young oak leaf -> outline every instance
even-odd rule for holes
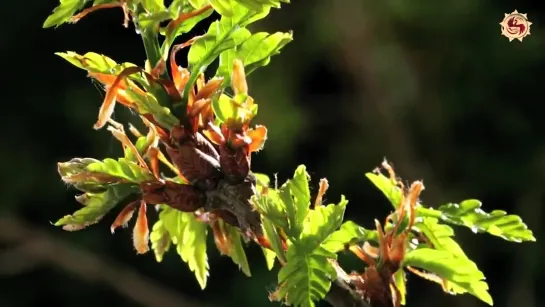
[[[98,173],[105,174],[118,178],[124,179],[130,182],[137,183],[148,181],[153,179],[153,175],[150,171],[143,168],[136,163],[128,160],[124,158],[120,158],[116,160],[109,158],[107,158],[102,161],[95,162],[88,165],[86,168],[87,171]]]
[[[458,286],[464,286],[468,287],[466,290],[489,305],[493,304],[492,298],[487,290],[488,288],[484,281],[485,277],[483,273],[478,269],[475,263],[467,258],[457,257],[452,253],[448,251],[428,248],[419,248],[407,252],[403,262],[404,266],[417,267],[433,273],[441,278],[453,283]]]
[[[216,72],[216,76],[221,76],[225,78],[227,82],[232,73],[232,63],[235,58],[240,59],[245,68],[247,76],[259,67],[268,65],[272,56],[278,54],[283,47],[293,40],[293,33],[291,32],[286,33],[280,32],[272,34],[264,32],[260,32],[254,34],[247,39],[239,46],[235,49],[225,51],[220,54],[220,63]]]
[[[82,9],[89,0],[60,0],[59,5],[53,10],[52,14],[47,17],[42,26],[44,28],[49,28],[54,26],[57,27],[69,21],[76,12]]]
[[[167,207],[162,210],[159,216],[170,236],[172,242],[183,261],[187,263],[191,271],[195,273],[196,278],[203,290],[206,286],[209,271],[209,266],[206,252],[207,224],[198,221],[193,214],[183,212]]]
[[[65,52],[60,52],[54,53],[64,59],[73,65],[79,68],[87,71],[91,73],[99,73],[112,75],[116,75],[120,73],[123,69],[136,66],[137,65],[128,62],[119,64],[112,59],[104,55],[92,52],[88,52],[83,55],[81,55],[72,51]]]
[[[154,252],[157,262],[162,262],[164,254],[169,250],[171,243],[171,239],[169,234],[165,226],[163,221],[159,219],[154,225],[151,232],[150,236],[150,240],[152,245],[152,249]]]
[[[205,1],[201,1],[205,3],[196,3],[199,2],[194,0],[189,2],[183,1],[178,1],[174,0],[169,8],[170,13],[175,17],[168,24],[165,29],[161,29],[161,33],[165,35],[165,39],[161,47],[161,52],[163,60],[167,59],[172,45],[177,37],[190,31],[198,23],[202,20],[208,17],[213,13],[213,8]]]
[[[331,234],[321,245],[325,249],[333,253],[337,253],[345,249],[350,246],[355,245],[360,245],[364,243],[369,241],[374,242],[378,242],[378,239],[376,230],[369,230],[362,227],[356,224],[352,221],[347,221],[342,224],[340,228]]]
[[[397,209],[400,203],[402,196],[402,192],[400,188],[392,182],[390,178],[388,178],[382,174],[366,173],[366,177],[383,193],[390,202],[395,209]]]
[[[274,293],[273,298],[277,300],[285,299],[287,304],[295,306],[315,306],[315,302],[323,299],[328,292],[331,286],[331,280],[336,279],[336,272],[328,259],[336,259],[336,254],[330,253],[320,247],[309,253],[308,250],[299,248],[297,245],[292,245],[288,248],[287,255],[287,264],[282,267],[278,274],[278,279],[279,289]]]
[[[289,227],[285,229],[287,234],[293,238],[299,238],[300,235],[303,229],[303,223],[309,211],[310,203],[309,176],[304,165],[300,165],[296,170],[292,179],[287,181],[279,190],[279,195],[284,205],[285,210],[289,223]]]
[[[224,223],[225,230],[228,234],[229,241],[231,246],[229,255],[235,264],[237,264],[242,271],[246,276],[251,277],[251,274],[249,265],[244,248],[242,242],[242,238],[239,230],[236,228],[226,223]]]
[[[139,206],[137,219],[135,225],[133,229],[133,244],[138,254],[143,254],[149,251],[149,230],[147,218],[146,213],[147,204],[143,201],[141,201]]]
[[[348,202],[342,195],[340,203],[336,205],[332,204],[325,206],[321,206],[309,211],[303,226],[303,230],[300,239],[294,242],[294,244],[298,244],[311,251],[315,249],[331,235],[336,229],[340,227],[344,217],[344,213]]]
[[[417,211],[420,216],[437,218],[447,223],[470,228],[473,232],[478,233],[486,232],[490,234],[512,242],[532,241],[536,241],[533,233],[522,220],[518,215],[508,215],[505,211],[499,210],[495,210],[489,213],[481,209],[482,203],[474,199],[469,199],[458,204],[450,203],[452,204],[443,205],[436,209],[419,207]]]
[[[131,197],[139,192],[139,187],[133,184],[118,184],[113,186],[108,187],[105,192],[99,193],[86,193],[87,196],[84,207],[76,211],[71,215],[67,215],[57,221],[54,225],[57,226],[63,226],[63,230],[71,231],[80,230],[101,220],[104,215],[106,214],[118,204],[122,202],[128,202]]]

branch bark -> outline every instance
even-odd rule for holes
[[[366,301],[362,299],[360,295],[355,292],[346,282],[340,278],[337,278],[332,284],[329,292],[326,297],[326,301],[330,304],[335,307],[371,307],[371,305]]]
[[[74,248],[64,242],[29,224],[16,216],[4,216],[0,217],[0,241],[18,244],[17,246],[0,255],[1,263],[0,273],[9,274],[15,274],[20,270],[28,270],[41,263],[47,263],[63,269],[87,281],[101,282],[107,284],[113,289],[143,306],[172,307],[196,307],[211,306],[194,300],[160,286],[148,278],[118,263],[108,261],[90,252]],[[20,263],[28,261],[28,265]],[[19,265],[13,265],[18,261]]]

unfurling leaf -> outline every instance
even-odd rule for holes
[[[322,247],[330,252],[336,253],[341,251],[350,246],[355,245],[360,245],[367,241],[377,242],[377,235],[376,230],[368,230],[356,224],[352,221],[347,221],[341,225],[340,229],[334,232],[322,243]]]
[[[166,251],[167,252],[171,244],[171,239],[169,234],[167,230],[164,226],[164,222],[159,219],[154,225],[151,232],[150,237],[151,244],[156,258],[157,262],[161,262]]]
[[[136,250],[138,254],[146,253],[149,249],[149,231],[147,218],[146,214],[146,210],[147,204],[143,201],[141,201],[138,212],[137,220],[133,229],[133,243]]]
[[[336,272],[328,259],[336,259],[336,255],[328,252],[321,248],[318,248],[308,255],[305,251],[298,250],[297,245],[293,245],[288,248],[287,255],[287,264],[280,269],[278,277],[279,288],[276,293],[276,300],[285,299],[286,303],[296,306],[314,306],[317,301],[321,300],[325,297],[331,286],[331,280],[336,279]]]
[[[118,184],[113,186],[108,187],[105,192],[99,193],[87,193],[88,197],[85,207],[78,210],[71,215],[64,216],[55,223],[55,226],[63,226],[63,229],[71,231],[83,229],[87,226],[98,222],[104,215],[121,202],[126,202],[130,201],[130,195],[136,195],[139,191],[139,187],[131,184]]]
[[[382,174],[368,173],[367,172],[366,176],[387,198],[396,210],[400,203],[402,196],[402,192],[400,188],[392,182],[390,178],[388,178]]]
[[[333,233],[336,229],[340,227],[343,219],[346,206],[348,202],[343,195],[340,202],[338,205],[331,204],[327,206],[320,206],[308,212],[308,216],[303,229],[300,240],[294,244],[299,244],[310,251],[316,248]]]
[[[303,222],[310,208],[309,176],[306,171],[306,167],[303,165],[299,165],[295,172],[293,179],[289,180],[280,188],[279,193],[281,199],[284,204],[285,210],[286,211],[289,223],[289,227],[286,231],[288,235],[294,238],[298,238],[302,232]]]
[[[57,27],[64,23],[68,22],[74,14],[78,11],[82,9],[89,0],[60,0],[60,4],[54,9],[52,14],[49,16],[47,18],[43,24],[42,28],[49,28],[55,26]]]
[[[198,221],[192,213],[187,213],[175,210],[166,206],[161,212],[159,217],[168,233],[173,243],[176,247],[177,252],[181,257],[184,262],[188,263],[190,270],[194,272],[197,279],[202,289],[206,288],[209,266],[206,252],[207,224]]]

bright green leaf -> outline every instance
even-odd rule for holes
[[[271,247],[278,258],[283,262],[287,261],[284,249],[282,243],[281,239],[275,227],[271,221],[266,218],[262,218],[262,224],[263,228],[265,237],[270,241]]]
[[[151,172],[143,168],[134,162],[126,160],[125,158],[120,158],[116,160],[110,158],[106,158],[105,160],[98,162],[93,163],[87,166],[87,171],[96,173],[105,174],[119,178],[121,178],[131,182],[138,183],[151,180],[153,176]]]
[[[251,274],[249,265],[243,245],[241,236],[240,231],[236,228],[225,223],[223,227],[229,232],[229,236],[231,239],[232,247],[231,252],[229,255],[235,264],[237,264],[242,271],[246,276],[251,277]]]
[[[183,1],[174,1],[169,8],[170,13],[173,14],[174,18],[161,33],[165,35],[165,39],[161,47],[161,53],[164,61],[168,58],[169,52],[174,42],[177,37],[192,30],[199,22],[208,17],[214,12],[211,8],[200,14],[179,22],[175,20],[182,14],[188,13],[197,10],[191,3]],[[195,0],[192,4],[197,4]],[[201,6],[197,8],[203,7]]]
[[[207,4],[208,4],[209,1],[207,0],[188,0],[189,3],[196,9],[198,9],[202,7]]]
[[[213,111],[217,118],[221,122],[227,122],[228,119],[233,119],[237,117],[238,111],[238,107],[231,98],[224,94],[222,94],[217,98],[213,99],[212,104]]]
[[[420,248],[408,252],[405,256],[404,261],[404,265],[423,269],[433,273],[440,277],[452,282],[457,286],[462,287],[467,287],[466,290],[477,297],[492,306],[492,300],[487,290],[487,286],[483,287],[485,276],[477,267],[475,263],[467,258],[459,257],[448,251],[428,248]]]
[[[311,254],[307,254],[305,250],[298,249],[296,245],[292,245],[288,248],[287,255],[287,264],[280,269],[278,276],[278,282],[280,286],[278,293],[279,297],[286,298],[287,303],[296,306],[315,306],[315,302],[322,300],[328,292],[331,286],[331,280],[336,279],[336,272],[328,259],[336,259],[336,254],[330,253],[321,248],[315,249]]]
[[[387,198],[389,200],[393,207],[397,209],[400,203],[402,196],[402,192],[400,188],[387,177],[382,174],[368,173],[367,172],[366,176]]]
[[[470,228],[473,232],[477,233],[486,232],[492,235],[500,237],[510,242],[534,241],[536,240],[532,232],[518,215],[508,215],[505,211],[499,210],[493,210],[490,214],[481,209],[482,203],[473,199],[464,201],[459,204],[449,204],[441,206],[437,209],[418,207],[418,214],[422,216],[438,218],[443,221],[449,223]]]
[[[405,305],[406,303],[406,295],[407,291],[406,286],[406,275],[403,269],[399,269],[394,275],[394,282],[400,296],[399,301],[401,305]]]
[[[292,32],[287,33],[277,32],[273,34],[269,34],[264,32],[260,32],[253,35],[245,41],[237,50],[236,57],[240,59],[245,67],[246,74],[249,74],[260,66],[266,66],[270,61],[270,57],[279,53],[283,47],[293,40],[293,36]]]
[[[54,225],[57,226],[63,226],[63,229],[71,231],[75,230],[79,230],[96,223],[102,219],[102,217],[117,205],[122,202],[128,202],[129,196],[130,196],[139,192],[139,187],[132,184],[119,184],[108,187],[104,193],[86,193],[87,196],[84,207],[78,210],[71,215],[67,215],[57,221]]]
[[[261,247],[262,251],[263,251],[267,266],[267,267],[270,272],[274,266],[275,261],[276,257],[276,253],[266,248]]]
[[[115,75],[125,68],[135,66],[134,64],[130,63],[117,64],[114,60],[104,55],[99,54],[92,52],[88,52],[83,55],[80,55],[76,53],[71,51],[65,52],[59,52],[55,53],[75,66],[81,69],[91,72],[95,72],[107,74],[111,74]]]
[[[193,214],[183,212],[170,208],[166,208],[161,211],[159,217],[167,230],[178,253],[184,262],[188,263],[190,270],[194,272],[197,279],[202,289],[206,288],[209,266],[206,252],[207,224],[199,222]]]
[[[333,233],[336,229],[340,227],[343,220],[344,214],[348,202],[343,195],[340,202],[337,206],[332,204],[325,206],[321,206],[309,211],[308,216],[304,224],[300,240],[295,242],[294,243],[302,246],[310,251],[316,248]]]
[[[284,204],[281,199],[277,190],[273,189],[269,189],[266,195],[260,194],[253,197],[253,202],[256,206],[259,212],[268,220],[278,227],[286,230],[289,226],[288,219]]]
[[[168,251],[171,244],[171,239],[167,230],[164,225],[164,223],[162,220],[158,220],[154,225],[150,234],[150,238],[152,249],[154,252],[157,262],[161,262],[163,259],[164,253]]]
[[[359,244],[362,244],[367,241],[377,241],[377,234],[375,230],[374,231],[368,230],[356,224],[352,221],[347,221],[341,225],[340,229],[334,232],[323,242],[321,246],[330,252],[337,253],[343,250],[348,246]]]
[[[82,9],[89,0],[60,0],[60,4],[54,9],[51,15],[47,18],[43,24],[42,28],[49,28],[54,26],[57,27],[64,23],[68,22],[74,14],[78,11]]]
[[[141,0],[141,2],[145,10],[149,12],[157,12],[166,10],[166,8],[164,5],[164,0]]]
[[[234,13],[232,5],[235,1],[233,0],[209,0],[210,3],[216,12],[218,12],[221,16],[232,17]]]
[[[303,230],[303,222],[309,210],[310,204],[309,176],[306,171],[306,167],[304,165],[300,165],[296,170],[293,179],[287,181],[279,190],[279,194],[285,208],[289,222],[289,228],[285,230],[288,235],[294,238],[298,238]]]

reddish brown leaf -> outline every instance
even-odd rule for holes
[[[238,148],[234,150],[228,147],[226,144],[220,146],[220,162],[221,168],[226,175],[228,179],[233,184],[241,182],[245,179],[249,172],[250,168],[250,162],[247,155],[244,151],[244,148]]]
[[[123,1],[119,2],[109,3],[97,5],[88,8],[73,16],[70,20],[70,22],[75,23],[77,22],[88,14],[101,9],[113,8],[120,7],[123,9],[124,17],[124,24],[123,22],[124,27],[128,27],[129,19],[130,21],[128,9],[126,5]]]
[[[265,126],[258,125],[253,129],[249,129],[247,132],[247,136],[251,139],[251,143],[249,145],[249,153],[255,152],[260,150],[262,149],[267,138],[267,130]]]
[[[189,182],[194,183],[200,180],[205,180],[215,176],[215,174],[219,169],[219,163],[211,157],[195,147],[191,144],[184,144],[175,149],[166,145],[166,151],[174,165],[175,165],[183,176],[189,180]]]
[[[136,223],[133,229],[133,244],[138,254],[146,253],[149,249],[149,231],[147,218],[146,213],[146,204],[144,201],[140,201],[140,206],[138,211],[138,215]]]
[[[232,245],[228,234],[225,229],[224,225],[224,221],[219,220],[215,222],[214,222],[212,226],[215,244],[222,255],[230,255],[232,249]]]
[[[135,211],[137,206],[141,203],[141,200],[138,200],[131,203],[124,207],[120,213],[118,215],[112,224],[110,229],[112,234],[114,233],[116,228],[121,227],[125,228],[132,217],[134,212]]]

